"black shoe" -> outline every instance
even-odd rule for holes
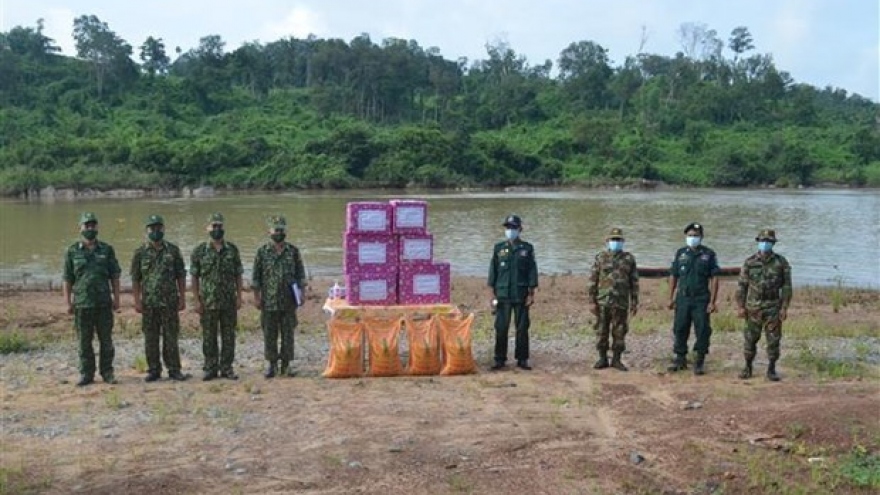
[[[222,372],[220,376],[223,378],[231,380],[237,380],[240,378],[231,370],[226,371]]]
[[[218,377],[218,373],[213,371],[211,372],[206,372],[203,377],[203,381],[210,381],[215,379]]]
[[[498,362],[496,361],[490,368],[490,370],[494,371],[498,371],[504,369],[507,365],[503,362]]]
[[[604,369],[609,367],[609,362],[607,358],[607,356],[602,356],[593,364],[593,369]]]
[[[746,365],[741,371],[738,375],[740,379],[748,379],[752,377],[753,373],[753,369],[751,364],[746,364]]]
[[[687,368],[687,362],[685,356],[679,356],[681,357],[676,357],[673,361],[666,369],[670,372],[676,372],[688,369]]]
[[[82,387],[90,385],[90,384],[94,383],[94,378],[90,376],[82,376],[81,378],[76,384],[77,387]]]
[[[148,372],[147,376],[144,379],[145,382],[154,382],[159,380],[161,376],[159,372]]]
[[[264,374],[265,378],[270,379],[275,377],[276,373],[276,367],[274,362],[271,362],[268,367],[265,373]]]
[[[107,384],[117,384],[118,382],[115,378],[113,374],[111,373],[112,374],[102,375],[103,381]]]
[[[523,370],[524,370],[528,371],[533,369],[530,365],[529,367],[528,361],[524,360],[521,360],[517,362],[517,367]]]
[[[622,363],[620,359],[614,359],[613,361],[612,359],[611,367],[612,367],[620,371],[628,371],[628,368]]]
[[[705,374],[704,364],[704,360],[697,360],[699,361],[695,362],[694,369],[694,375],[700,376]]]
[[[769,381],[780,381],[780,378],[776,372],[775,365],[775,361],[771,361],[766,372],[766,376]]]
[[[188,379],[190,377],[187,375],[183,374],[179,371],[170,371],[169,373],[169,377],[171,380],[178,381],[184,381]]]
[[[286,377],[293,376],[289,373],[290,369],[289,366],[289,362],[285,361],[281,361],[279,371],[279,376]]]

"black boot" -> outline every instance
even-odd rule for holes
[[[780,381],[780,377],[778,375],[776,371],[775,364],[776,366],[776,360],[772,358],[769,362],[766,374],[768,380],[773,381]]]
[[[281,360],[280,365],[279,375],[283,377],[293,376],[288,373],[290,373],[289,366],[289,362],[286,360]]]
[[[753,358],[749,358],[747,357],[745,361],[745,366],[739,375],[739,379],[748,379],[752,377],[753,371]]]
[[[145,382],[154,382],[159,380],[161,376],[160,371],[150,370],[147,375],[144,379]]]
[[[269,379],[275,377],[276,373],[276,365],[275,361],[269,361],[269,365],[264,375],[266,377],[265,378]]]
[[[704,363],[704,355],[700,354],[697,354],[694,365],[694,374],[699,376],[705,374]]]
[[[675,372],[687,369],[686,355],[682,354],[676,354],[676,356],[672,362],[666,369],[670,372]]]
[[[80,381],[76,383],[77,388],[78,387],[82,387],[87,386],[95,382],[93,376],[86,375],[82,375]]]
[[[611,366],[612,367],[620,371],[628,371],[628,368],[622,363],[621,358],[621,351],[614,351],[612,359]]]
[[[607,351],[599,351],[599,358],[592,367],[595,369],[603,369],[609,367],[609,362],[607,356]]]

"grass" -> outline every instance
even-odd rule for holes
[[[808,345],[805,345],[795,354],[794,361],[795,366],[818,374],[837,379],[844,378],[864,377],[868,371],[863,361],[857,360],[842,360],[826,356],[819,353]]]
[[[115,410],[119,410],[129,406],[128,402],[122,399],[121,395],[117,389],[112,389],[106,393],[104,397],[105,405],[109,408]]]
[[[17,331],[13,331],[10,333],[0,333],[0,354],[6,354],[25,353],[38,348],[38,345],[31,341],[29,337]]]
[[[864,446],[856,445],[851,451],[840,459],[836,467],[837,473],[848,482],[853,485],[862,488],[880,489],[880,453],[871,453]]]

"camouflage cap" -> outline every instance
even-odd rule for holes
[[[503,222],[502,226],[506,227],[510,227],[518,229],[522,227],[522,221],[520,217],[514,214],[510,214],[512,215],[507,216]]]
[[[221,213],[217,212],[214,212],[209,215],[207,219],[207,223],[210,224],[223,224],[224,222],[224,217]]]
[[[622,229],[615,227],[610,229],[608,234],[607,239],[623,239],[624,237]]]
[[[164,225],[164,220],[162,216],[154,214],[147,217],[144,223],[144,225],[148,227],[154,225]]]
[[[93,222],[97,223],[98,221],[97,216],[92,212],[84,212],[80,214],[79,223],[84,224],[88,223]]]
[[[775,233],[775,230],[771,229],[762,229],[759,233],[755,239],[755,241],[762,241],[766,240],[775,243],[777,241]]]
[[[287,225],[286,220],[284,216],[277,215],[275,216],[270,216],[267,220],[267,224],[270,229],[277,230],[287,230]]]
[[[686,235],[689,231],[694,230],[698,232],[701,237],[704,233],[702,224],[694,222],[692,222],[685,227],[684,232]]]

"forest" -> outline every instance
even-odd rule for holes
[[[446,59],[438,47],[423,47],[415,40],[389,38],[376,43],[366,33],[349,41],[313,37],[246,43],[230,52],[220,35],[205,35],[194,48],[167,47],[158,33],[133,46],[93,14],[74,19],[75,56],[62,55],[55,41],[45,35],[43,21],[0,33],[0,195],[23,195],[46,187],[103,190],[124,188],[161,189],[208,186],[233,189],[452,188],[527,186],[604,186],[660,183],[686,187],[804,187],[815,186],[880,187],[880,105],[868,98],[833,87],[819,88],[798,82],[774,63],[772,54],[761,52],[747,27],[737,27],[725,36],[700,23],[682,23],[676,33],[681,49],[673,56],[653,54],[643,49],[614,62],[599,41],[581,39],[561,48],[557,60],[529,61],[506,42],[487,43],[483,60]]]

